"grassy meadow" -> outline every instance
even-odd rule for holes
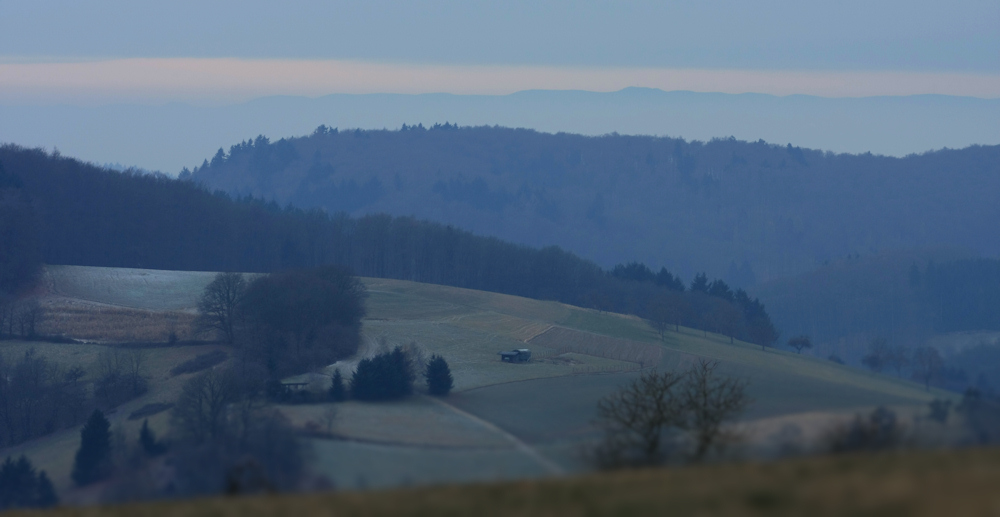
[[[641,319],[513,296],[405,281],[366,278],[368,315],[363,324],[364,344],[358,355],[333,366],[346,370],[382,346],[416,342],[428,355],[439,354],[447,358],[455,379],[455,391],[442,401],[418,395],[408,400],[381,404],[348,403],[279,406],[310,446],[310,471],[342,488],[383,487],[535,477],[554,472],[579,472],[586,468],[579,458],[580,444],[594,436],[592,424],[597,401],[650,366],[665,369],[682,368],[701,358],[719,361],[721,371],[748,379],[754,403],[745,416],[749,424],[781,418],[781,422],[814,427],[883,404],[915,412],[933,398],[951,396],[906,381],[872,374],[808,356],[736,342],[725,337],[682,327],[679,332],[668,332],[663,340]],[[105,342],[133,341],[141,320],[160,322],[144,333],[154,341],[166,341],[165,328],[189,335],[197,299],[213,274],[50,265],[46,271],[48,294],[43,302],[76,308],[77,318],[64,320],[61,334],[100,342],[88,344],[0,342],[0,353],[8,360],[30,348],[64,366],[79,365],[91,372]],[[127,440],[136,440],[141,420],[129,421],[127,415],[149,403],[171,403],[189,375],[170,376],[170,368],[220,346],[160,346],[148,349],[150,392],[121,406],[108,418]],[[0,452],[0,456],[26,454],[38,467],[48,471],[64,499],[74,501],[68,475],[80,430],[72,428]],[[532,348],[532,361],[526,365],[501,363],[497,351],[523,347]],[[160,435],[168,431],[169,411],[150,416],[150,423]],[[312,375],[321,389],[330,367]]]
[[[995,515],[1000,505],[1000,452],[996,449],[968,449],[948,452],[934,451],[797,459],[771,463],[736,463],[679,468],[626,471],[566,478],[337,493],[219,498],[103,507],[63,508],[23,515],[68,517],[285,516],[425,516],[429,515],[526,516],[670,515],[679,516],[725,515],[730,516],[888,516]]]

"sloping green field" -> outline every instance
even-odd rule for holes
[[[351,403],[339,409],[333,440],[315,435],[326,419],[322,405],[283,408],[294,423],[313,435],[312,469],[346,488],[493,479],[542,475],[556,471],[578,471],[582,466],[576,454],[580,441],[593,436],[592,421],[597,400],[636,376],[641,367],[682,368],[701,358],[719,361],[722,372],[748,379],[754,403],[745,416],[751,419],[809,412],[851,413],[878,405],[917,406],[944,394],[902,381],[779,350],[768,350],[687,328],[668,333],[663,341],[646,323],[638,318],[506,295],[404,281],[366,278],[368,314],[363,326],[366,345],[358,355],[372,354],[382,341],[390,345],[416,342],[430,354],[440,354],[448,360],[455,378],[455,392],[440,404],[428,404],[422,396],[392,405]],[[173,310],[193,308],[212,274],[63,266],[46,268],[51,292],[62,297],[144,310]],[[27,454],[41,466],[53,470],[62,490],[78,430],[69,430],[18,447],[14,452]],[[167,379],[164,369],[196,351],[190,349],[159,364],[150,375],[157,401],[175,392],[183,378]],[[66,365],[90,359],[94,350],[51,345],[41,352]],[[532,349],[532,361],[527,364],[501,363],[497,351],[525,347]],[[165,430],[166,414],[154,418],[158,429]],[[130,403],[128,410],[152,400],[146,397]],[[394,454],[398,456],[400,468],[392,468]],[[346,369],[359,358],[345,361]],[[21,353],[11,347],[3,353]]]

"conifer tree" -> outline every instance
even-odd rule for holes
[[[436,396],[443,396],[448,394],[453,386],[453,378],[450,372],[450,368],[444,358],[435,354],[429,362],[426,371],[425,376],[429,393]]]
[[[0,468],[0,510],[15,508],[48,507],[57,504],[58,500],[53,485],[44,471],[36,472],[33,466],[26,456],[22,455],[16,462],[9,455]]]
[[[53,485],[44,470],[43,470],[38,473],[37,496],[37,502],[36,506],[44,508],[54,506],[58,504],[59,500]]]
[[[157,441],[155,435],[148,425],[148,419],[145,419],[140,432],[139,442],[143,450],[150,456],[156,456],[166,451],[166,448],[163,443]]]
[[[104,415],[100,410],[95,410],[89,418],[81,431],[81,444],[76,454],[71,477],[78,486],[83,486],[102,479],[110,472],[110,443],[111,437],[110,424]]]
[[[342,375],[338,369],[334,373],[329,390],[329,398],[335,402],[341,402],[347,399],[347,395],[346,390]]]

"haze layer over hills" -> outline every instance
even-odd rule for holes
[[[0,141],[59,149],[63,154],[98,163],[116,163],[175,174],[185,166],[192,167],[219,148],[261,133],[276,138],[306,134],[322,123],[332,127],[369,129],[398,128],[403,124],[457,123],[462,126],[493,125],[592,135],[611,133],[678,136],[698,140],[732,136],[752,141],[763,139],[769,142],[841,152],[882,154],[900,156],[936,149],[1000,143],[1000,99],[931,95],[831,98],[802,95],[733,94],[629,88],[615,92],[532,90],[505,95],[401,94],[336,94],[315,98],[288,96],[263,97],[245,103],[209,106],[181,103],[72,105],[0,104]]]
[[[275,200],[279,203],[357,215],[380,212],[425,218],[513,241],[538,246],[556,244],[605,266],[636,259],[656,268],[663,266],[686,277],[703,270],[740,287],[801,272],[849,255],[869,255],[896,249],[954,248],[985,255],[1000,254],[1000,242],[992,228],[1000,213],[994,198],[1000,179],[1000,146],[945,150],[899,158],[831,153],[783,145],[729,139],[706,142],[617,134],[595,137],[493,127],[460,128],[452,124],[428,128],[407,126],[401,131],[337,131],[322,126],[311,136],[271,142],[262,137],[222,150],[188,176],[212,189]]]

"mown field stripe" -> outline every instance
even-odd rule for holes
[[[533,459],[547,471],[550,475],[565,475],[565,470],[554,462],[545,457],[535,449],[515,436],[499,427],[493,423],[462,410],[452,405],[437,397],[428,397],[433,401],[446,407],[460,415],[474,421],[487,428],[497,433],[512,444],[515,448]]]

